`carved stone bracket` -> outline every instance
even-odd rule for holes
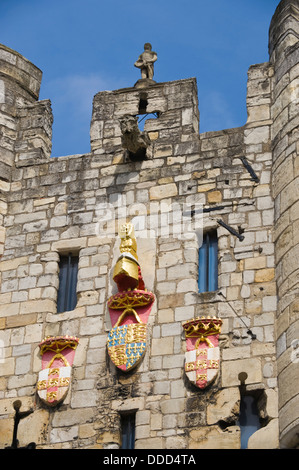
[[[148,136],[147,132],[141,132],[138,126],[138,118],[135,116],[129,115],[125,115],[119,119],[121,129],[122,137],[122,146],[126,151],[126,155],[130,161],[139,161],[148,158],[147,153],[147,148],[150,146],[151,142]]]

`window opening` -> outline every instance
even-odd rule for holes
[[[60,256],[59,269],[59,287],[57,301],[57,313],[60,313],[73,310],[76,306],[77,302],[77,296],[76,289],[77,285],[78,265],[79,257],[74,255],[71,254]]]
[[[147,108],[148,104],[147,95],[146,93],[141,93],[139,102],[138,113],[136,117],[138,118],[138,126],[140,131],[144,131],[144,126],[147,119],[155,119],[159,118],[159,113],[158,111],[154,112],[147,112]]]
[[[148,103],[146,94],[141,94],[140,96],[139,107],[138,114],[146,114],[146,110]]]
[[[241,395],[240,412],[239,420],[236,424],[240,426],[241,432],[241,449],[246,449],[248,445],[248,441],[251,435],[259,429],[261,428],[261,424],[258,409],[256,400],[253,395]]]
[[[133,162],[135,162],[147,160],[146,149],[147,148],[141,147],[135,153],[128,151],[127,150],[126,156],[127,160]]]
[[[198,285],[200,293],[206,292],[210,292],[214,291],[218,289],[218,248],[217,231],[209,232],[203,235],[203,240],[202,245],[199,250],[199,274]]]
[[[122,438],[121,449],[134,449],[135,445],[135,419],[136,413],[132,413],[128,414],[125,414],[121,415],[121,436]]]
[[[154,113],[149,113],[143,114],[145,113],[139,114],[137,115],[138,121],[138,127],[140,131],[144,131],[144,127],[147,120],[150,119],[158,119],[159,117],[159,112],[152,112]]]

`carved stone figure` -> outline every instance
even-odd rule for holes
[[[146,150],[151,142],[146,132],[142,132],[139,130],[137,122],[138,118],[130,115],[126,115],[119,119],[121,129],[122,137],[122,144],[124,148],[128,151],[128,156],[131,160],[135,160],[144,159],[146,156]]]
[[[151,79],[152,81],[154,74],[154,63],[157,59],[157,53],[152,51],[152,47],[150,43],[145,43],[144,46],[144,52],[140,55],[138,59],[134,64],[134,66],[140,69],[141,69],[141,78],[144,79]]]

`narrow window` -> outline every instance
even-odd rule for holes
[[[121,415],[121,428],[122,438],[121,449],[134,449],[135,443],[135,413],[131,413],[129,414],[125,414]]]
[[[241,395],[240,412],[239,420],[237,424],[240,426],[241,434],[241,449],[246,449],[248,445],[248,441],[251,435],[259,429],[261,428],[261,424],[259,414],[255,397],[251,395]]]
[[[199,274],[198,285],[200,293],[205,292],[210,292],[214,291],[218,289],[218,246],[217,235],[216,231],[208,232],[209,233],[204,234],[203,239],[202,245],[199,250]]]
[[[77,302],[77,296],[76,291],[77,283],[78,263],[79,257],[71,254],[60,256],[59,269],[59,287],[57,301],[57,313],[73,310],[76,306]]]
[[[140,98],[139,105],[138,114],[146,114],[146,110],[148,103],[147,99],[147,95],[145,93],[141,93]]]

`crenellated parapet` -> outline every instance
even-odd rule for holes
[[[5,234],[4,219],[7,213],[7,198],[11,190],[13,168],[44,163],[50,158],[52,141],[52,124],[53,120],[50,100],[38,101],[42,75],[41,70],[17,52],[5,46],[0,43],[0,257],[2,254],[5,241]]]
[[[34,101],[38,100],[42,76],[42,71],[37,67],[17,52],[1,44],[0,45],[0,76],[2,91],[4,81],[4,92],[5,94],[3,102],[3,94],[0,98],[2,98],[1,104],[5,103],[10,106],[16,105],[21,99],[28,101]]]
[[[15,163],[20,165],[44,162],[51,154],[52,124],[53,120],[50,101],[38,101],[42,75],[41,70],[20,54],[4,45],[0,45],[0,150],[1,154],[0,163],[0,178],[9,183],[11,179],[11,170]]]

